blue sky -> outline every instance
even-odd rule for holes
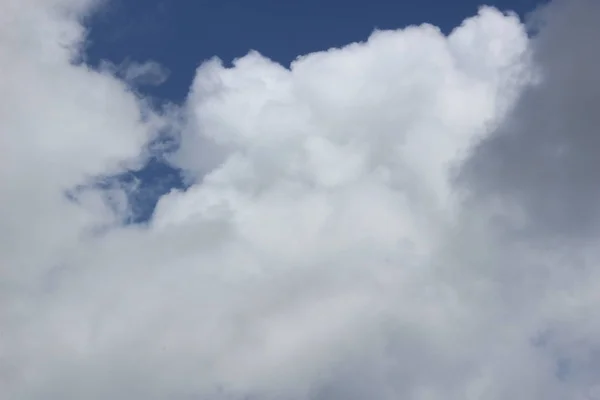
[[[162,85],[140,87],[143,93],[160,101],[181,103],[187,94],[196,69],[203,61],[215,56],[228,63],[254,49],[265,56],[286,66],[298,56],[367,39],[374,29],[396,29],[415,24],[428,23],[435,25],[447,33],[468,17],[474,15],[482,4],[477,0],[448,1],[444,0],[398,1],[387,0],[353,1],[330,0],[324,1],[312,0],[296,1],[262,0],[251,1],[233,0],[180,0],[176,1],[156,0],[113,0],[90,20],[89,42],[86,57],[88,63],[95,66],[103,59],[118,64],[127,61],[143,62],[150,60],[158,62],[170,71],[169,79]],[[173,188],[184,188],[178,171],[159,160],[151,160],[146,169],[131,172],[141,184],[132,201],[134,212],[133,222],[144,222],[149,218],[159,196]],[[514,11],[523,18],[539,4],[541,0],[499,0],[488,4],[504,11]],[[130,180],[130,175],[119,178]]]
[[[398,29],[412,24],[431,23],[447,32],[477,12],[478,7],[484,4],[492,5],[502,10],[512,10],[523,16],[538,5],[541,0],[502,0],[486,3],[475,0],[448,1],[444,0],[403,1],[383,0],[356,1],[326,0],[287,1],[271,0],[244,1],[240,0],[143,0],[111,0],[108,6],[92,18],[88,59],[92,65],[104,58],[117,63],[129,58],[140,61],[152,59],[167,67],[173,73],[167,83],[150,92],[154,95],[176,101],[185,97],[196,68],[204,60],[216,56],[227,62],[244,55],[251,49],[285,65],[301,55],[364,40],[375,29]]]

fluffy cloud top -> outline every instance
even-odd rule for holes
[[[92,70],[76,62],[86,35],[80,20],[95,4],[74,0],[0,1],[0,292],[0,397],[11,400],[66,399],[432,399],[599,399],[600,345],[598,223],[597,147],[600,49],[600,5],[591,0],[552,3],[537,14],[543,24],[533,39],[518,18],[486,7],[447,36],[429,25],[374,32],[366,42],[300,57],[287,69],[252,51],[226,69],[217,58],[200,65],[186,102],[177,113],[163,114],[153,109],[113,72]],[[72,191],[94,178],[122,171],[142,162],[147,143],[166,127],[179,129],[180,147],[171,160],[194,181],[190,189],[163,196],[148,227],[119,224],[128,210],[124,188]]]

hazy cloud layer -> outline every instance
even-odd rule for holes
[[[199,67],[187,100],[179,112],[164,114],[152,109],[112,72],[96,72],[76,62],[86,35],[80,20],[95,4],[72,0],[0,0],[0,393],[8,400],[69,399],[451,399],[600,399],[600,276],[598,246],[598,138],[600,5],[591,0],[552,3],[537,15],[542,22],[538,36],[529,39],[519,18],[485,7],[446,37],[432,25],[375,33],[366,42],[299,57],[288,70],[252,51],[226,69],[216,58]],[[136,187],[77,190],[97,176],[117,173],[142,162],[145,145],[164,127],[180,129],[181,148],[171,159],[195,181],[189,190],[163,196],[148,227],[121,225],[129,210],[125,194]]]

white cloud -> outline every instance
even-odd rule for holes
[[[148,85],[157,86],[163,84],[168,79],[169,71],[161,65],[153,61],[149,61],[142,63],[130,61],[125,63],[121,67],[123,70],[123,79],[131,84],[140,85]]]
[[[595,220],[582,230],[557,229],[578,216],[572,205],[595,217],[592,134],[598,119],[588,105],[600,88],[595,72],[598,7],[590,1],[552,4],[545,12],[547,21],[538,38],[529,40],[519,19],[486,7],[446,37],[431,25],[374,33],[368,41],[298,58],[288,70],[252,51],[227,69],[214,59],[199,68],[183,111],[182,147],[173,160],[196,180],[190,190],[163,196],[149,227],[116,227],[97,237],[89,230],[115,221],[98,191],[88,190],[77,206],[63,194],[93,176],[112,173],[139,162],[144,145],[167,120],[149,110],[115,76],[72,64],[85,33],[76,17],[88,8],[64,10],[83,3],[64,1],[1,2],[0,44],[0,144],[0,195],[0,391],[9,399],[178,399],[201,398],[318,399],[535,399],[592,398],[600,348]],[[546,143],[565,143],[572,153],[560,163],[538,150]],[[567,171],[572,180],[543,175]]]

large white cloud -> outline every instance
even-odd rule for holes
[[[192,398],[325,399],[529,399],[598,398],[595,378],[600,370],[600,317],[594,307],[598,299],[594,149],[597,118],[591,105],[600,91],[596,72],[599,7],[591,1],[553,3],[541,13],[546,23],[535,39],[529,39],[519,19],[486,7],[446,37],[432,25],[374,33],[368,41],[297,58],[289,70],[253,52],[226,68],[213,59],[200,67],[180,116],[181,147],[173,159],[195,182],[189,190],[163,196],[148,227],[114,226],[99,236],[88,233],[115,220],[100,191],[88,190],[75,203],[64,193],[92,177],[113,173],[140,161],[145,143],[169,120],[150,110],[116,76],[74,64],[85,34],[79,20],[94,5],[73,1],[1,1],[0,62],[1,195],[0,226],[0,393],[9,399],[188,399]],[[590,217],[583,227],[580,211]]]

